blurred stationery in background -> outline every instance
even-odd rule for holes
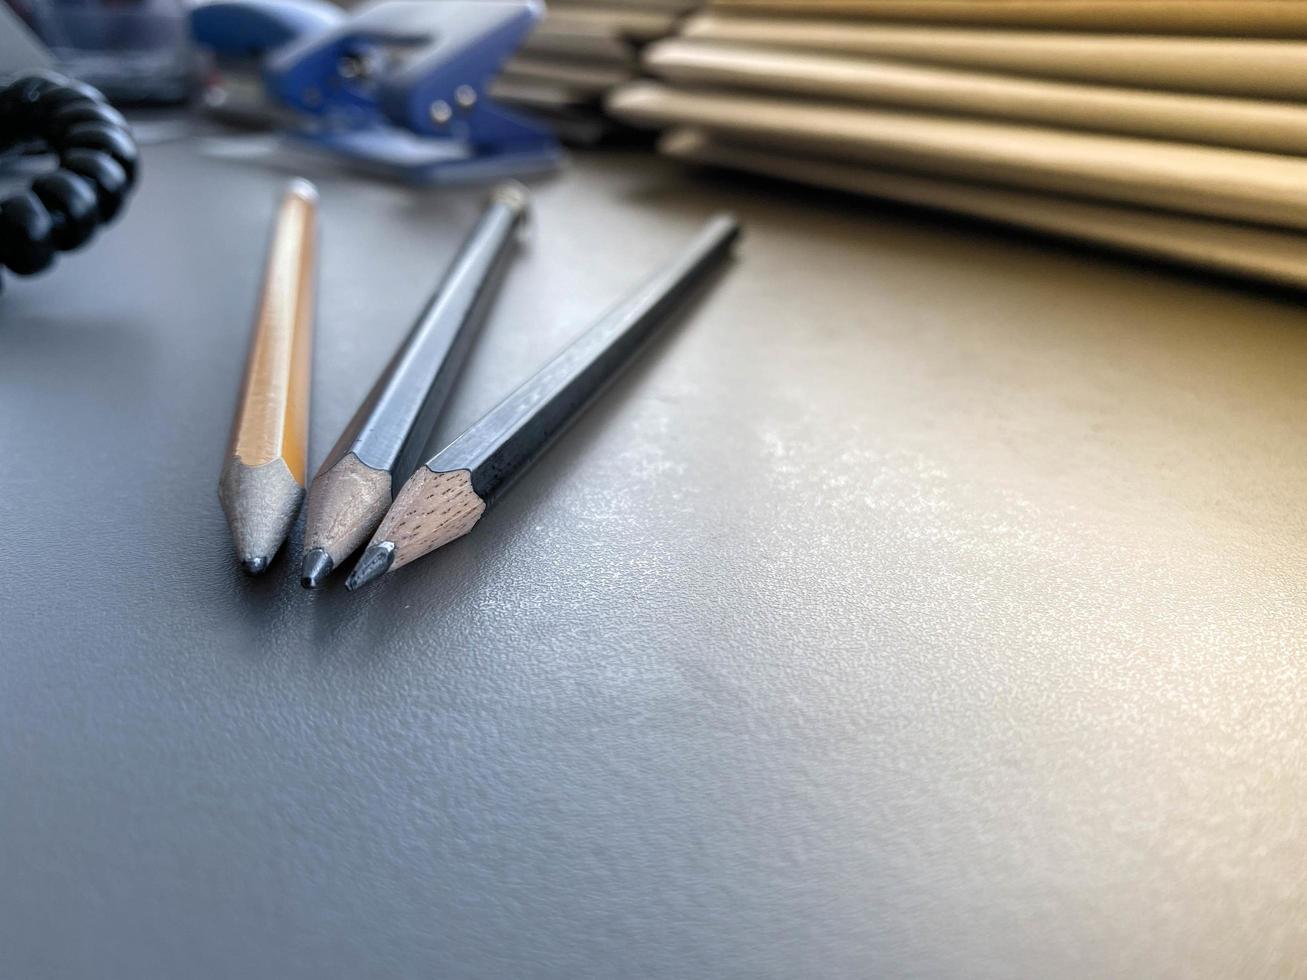
[[[607,106],[618,119],[667,131],[660,148],[673,157],[956,212],[1181,263],[1298,286],[1307,284],[1307,112],[1307,4],[1293,2],[1112,0],[1084,3],[1061,0],[934,0],[927,4],[894,0],[718,0],[682,22],[677,35],[645,49],[641,65],[658,80],[632,82],[607,96]]]
[[[608,92],[640,76],[639,54],[648,44],[675,33],[684,16],[703,6],[702,0],[552,0],[545,15],[493,86],[494,95],[548,120],[563,139],[575,144],[587,144],[631,134],[631,129],[606,114],[601,101]]]
[[[115,2],[104,0],[8,0],[11,8],[49,49],[55,65],[66,74],[93,85],[112,101],[174,103],[186,100],[194,90],[197,76],[187,21],[188,5],[181,0],[131,0]],[[0,63],[0,70],[13,70],[31,65]]]
[[[349,164],[414,184],[462,184],[551,170],[563,161],[556,137],[546,125],[496,103],[489,85],[541,16],[540,0],[444,0],[430,3],[384,0],[346,14],[318,0],[216,0],[194,8],[190,21],[197,44],[212,56],[216,68],[205,89],[205,105],[222,117],[282,130],[298,146],[320,151]]]
[[[48,68],[52,62],[52,56],[36,36],[31,25],[21,22],[16,13],[4,4],[0,2],[0,64],[4,64],[9,71],[25,71]]]

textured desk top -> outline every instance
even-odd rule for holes
[[[1293,300],[925,216],[739,178],[702,179],[636,155],[590,155],[538,188],[537,219],[440,430],[456,434],[723,205],[749,226],[736,267],[582,419],[471,536],[365,593],[303,593],[285,553],[262,581],[236,570],[215,491],[280,172],[229,143],[193,140],[150,147],[139,197],[113,233],[42,279],[9,283],[0,305],[0,602],[0,976],[29,978],[916,977],[1307,975],[1307,588],[1307,312]],[[311,457],[320,460],[398,341],[478,209],[478,191],[411,193],[319,166],[324,235]]]

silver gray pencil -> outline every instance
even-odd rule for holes
[[[528,205],[526,188],[509,183],[495,189],[481,217],[400,348],[327,457],[310,486],[301,581],[306,588],[317,588],[336,566],[369,537],[392,502],[393,494],[415,469],[490,302]]]

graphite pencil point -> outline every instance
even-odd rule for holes
[[[388,571],[393,561],[395,546],[393,542],[383,541],[368,546],[359,562],[347,580],[346,586],[348,590],[353,591],[383,575]]]
[[[315,589],[319,587],[324,579],[331,573],[334,567],[334,563],[326,551],[320,548],[313,548],[303,556],[301,575],[301,585],[308,589]]]

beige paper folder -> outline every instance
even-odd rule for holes
[[[501,76],[491,84],[491,93],[494,98],[536,110],[547,111],[567,110],[578,106],[593,103],[594,98],[563,86],[528,81],[516,82],[511,78]]]
[[[615,35],[605,31],[578,33],[554,30],[548,24],[544,24],[534,31],[518,51],[522,54],[536,57],[573,59],[611,66],[632,66],[635,62],[634,47]]]
[[[644,63],[650,72],[680,83],[715,85],[929,111],[1036,123],[1054,126],[1293,154],[1307,154],[1307,105],[1177,93],[1168,93],[1042,80],[842,56],[674,39],[658,43],[646,52]]]
[[[801,16],[828,15],[901,21],[1132,32],[1280,37],[1307,37],[1307,4],[1300,0],[714,0],[713,9],[728,12],[761,13]]]
[[[683,14],[703,6],[705,0],[574,0],[589,7],[607,7],[627,10],[638,9],[647,12],[659,12],[677,14]],[[551,10],[556,6],[569,5],[573,0],[552,0],[547,4]]]
[[[581,94],[598,95],[630,79],[634,73],[632,69],[599,65],[561,59],[548,59],[541,57],[520,55],[507,62],[500,78],[504,81],[517,86],[540,84],[565,89],[571,92]]]
[[[1031,31],[853,21],[832,19],[725,16],[708,13],[689,18],[680,34],[688,38],[870,56],[1007,73],[1148,88],[1276,99],[1307,100],[1307,42],[1269,39],[1077,33],[1065,31]]]
[[[659,148],[674,158],[737,169],[796,182],[951,212],[1175,263],[1263,280],[1296,288],[1307,288],[1307,236],[1294,232],[1264,228],[915,175],[814,158],[723,139],[699,131],[678,129],[665,136]]]
[[[651,10],[614,4],[575,4],[554,2],[549,4],[544,22],[553,30],[566,32],[571,31],[580,32],[598,30],[608,31],[615,36],[637,41],[645,41],[666,36],[671,32],[678,19],[675,12],[655,9]]]
[[[656,127],[691,126],[783,149],[914,172],[1080,196],[1267,225],[1307,229],[1307,159],[1245,151],[834,104],[808,100],[768,98],[710,91],[685,91],[650,82],[637,82],[616,90],[606,98],[610,113],[634,123]]]

